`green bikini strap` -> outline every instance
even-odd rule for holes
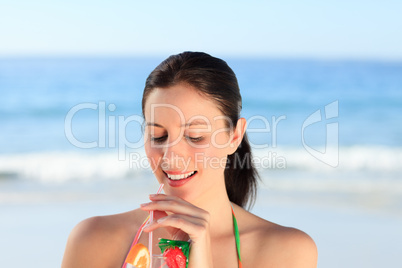
[[[236,243],[237,252],[239,261],[239,267],[241,267],[241,262],[240,245],[240,238],[238,226],[237,221],[232,204],[231,203],[232,213],[234,227],[234,231]]]

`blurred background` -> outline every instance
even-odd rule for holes
[[[165,57],[185,51],[203,51],[227,61],[237,75],[243,98],[242,116],[249,120],[249,136],[261,177],[258,200],[252,211],[265,219],[304,230],[315,240],[319,251],[319,267],[398,267],[402,241],[402,42],[402,1],[248,1],[208,1],[190,3],[186,1],[163,1],[139,2],[118,0],[113,2],[85,1],[4,1],[0,6],[0,267],[11,267],[20,262],[33,267],[60,267],[67,236],[79,221],[92,216],[118,213],[133,209],[147,200],[148,193],[156,192],[157,183],[147,165],[141,141],[141,98],[146,77]]]

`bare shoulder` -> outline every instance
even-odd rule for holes
[[[277,258],[273,259],[278,265],[281,264],[281,267],[317,267],[317,248],[315,243],[311,237],[302,231],[295,228],[287,227],[274,224],[274,227],[268,227],[264,232],[262,243],[265,245],[266,250],[272,253],[272,256],[277,256]],[[265,262],[267,260],[261,260]]]
[[[62,268],[77,267],[117,267],[119,263],[121,265],[130,244],[135,234],[136,229],[141,225],[141,221],[147,216],[140,209],[128,212],[114,215],[92,217],[82,221],[74,227],[69,236],[64,254]]]
[[[312,268],[317,266],[317,248],[315,243],[309,235],[302,231],[295,228],[287,227],[276,224],[258,217],[248,212],[244,212],[244,224],[240,231],[243,230],[245,247],[242,246],[242,252],[245,256],[244,259],[249,261],[248,266],[245,262],[243,267],[289,267]],[[245,252],[243,252],[243,247]]]

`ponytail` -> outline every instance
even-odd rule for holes
[[[246,133],[245,133],[241,144],[233,154],[228,156],[228,160],[224,174],[227,193],[230,201],[244,208],[251,209],[255,202],[257,191],[257,183],[259,178],[258,173],[253,164],[251,149]]]

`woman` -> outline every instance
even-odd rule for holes
[[[147,78],[142,103],[142,110],[145,121],[145,150],[156,178],[159,182],[164,184],[164,194],[150,195],[150,202],[142,205],[141,208],[122,214],[90,218],[77,225],[71,233],[67,244],[62,266],[64,268],[95,267],[121,267],[136,232],[150,211],[155,211],[155,221],[145,228],[145,232],[154,231],[154,236],[172,239],[190,239],[191,245],[189,260],[189,268],[224,267],[316,267],[317,253],[315,244],[309,236],[299,230],[278,225],[260,218],[247,211],[245,207],[252,204],[255,198],[257,179],[257,172],[252,164],[250,147],[245,133],[246,119],[240,118],[241,98],[236,76],[226,63],[205,53],[193,52],[185,52],[180,54],[171,56],[160,64]]]

